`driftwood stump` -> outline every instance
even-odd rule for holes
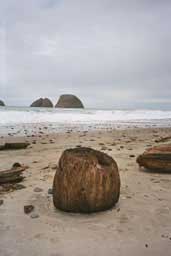
[[[171,144],[165,145],[156,146],[146,150],[142,155],[138,156],[137,161],[138,164],[143,167],[154,171],[167,172],[171,172]]]
[[[69,149],[64,151],[59,161],[59,165],[56,172],[54,179],[53,186],[53,200],[55,207],[65,211],[74,212],[83,212],[88,213],[106,210],[114,206],[118,202],[120,193],[120,178],[117,165],[115,161],[109,156],[99,151],[94,150],[89,148],[76,148],[74,149]]]

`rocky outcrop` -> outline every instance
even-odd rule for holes
[[[0,101],[0,106],[5,106],[4,102],[1,100]]]
[[[53,105],[51,101],[47,98],[41,98],[37,100],[32,103],[30,107],[45,107],[46,108],[53,107]]]
[[[137,158],[137,163],[141,166],[147,169],[153,170],[154,171],[167,172],[171,172],[171,144],[166,144],[168,145],[164,145],[156,146],[146,150],[144,153]]]
[[[120,178],[118,168],[116,162],[109,156],[99,151],[94,150],[90,148],[75,148],[73,149],[69,149],[64,151],[59,161],[59,165],[56,172],[54,179],[53,186],[53,200],[55,207],[65,211],[74,212],[83,212],[88,213],[106,210],[114,206],[118,202],[120,193]]]
[[[83,104],[79,98],[74,95],[68,94],[64,94],[66,95],[61,95],[55,107],[58,108],[84,108]]]

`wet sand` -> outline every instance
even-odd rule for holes
[[[171,175],[140,170],[136,162],[136,157],[140,154],[148,147],[161,144],[154,141],[161,139],[159,138],[171,136],[171,129],[164,129],[152,128],[150,129],[136,129],[100,131],[94,132],[72,132],[60,134],[45,135],[41,133],[39,136],[18,138],[13,137],[1,138],[0,142],[12,140],[29,141],[31,144],[27,149],[6,151],[0,151],[0,168],[5,169],[11,167],[14,162],[19,162],[29,166],[25,173],[25,179],[21,182],[25,187],[24,189],[3,193],[0,192],[0,199],[5,201],[0,207],[0,255],[5,256],[17,256],[24,255],[35,256],[39,255],[46,256],[80,256],[129,255],[171,255]],[[83,214],[71,214],[62,212],[55,209],[52,202],[52,195],[48,193],[48,189],[51,188],[55,171],[55,167],[63,150],[76,146],[88,146],[105,152],[113,157],[117,162],[120,171],[121,183],[121,193],[119,203],[111,210],[99,213],[87,215]],[[24,213],[24,205],[32,204],[35,208],[34,212],[39,215],[36,219]],[[39,192],[33,191],[37,187],[43,190]],[[164,143],[171,143],[170,139]]]

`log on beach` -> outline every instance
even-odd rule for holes
[[[23,165],[18,164],[20,163],[15,163],[12,167],[11,169],[4,170],[0,170],[0,184],[10,183],[14,182],[18,182],[22,181],[24,177],[23,178],[22,174],[27,168],[27,166]]]
[[[0,145],[0,150],[14,150],[23,149],[27,148],[30,144],[26,142],[8,142],[2,145]]]
[[[167,172],[171,172],[171,144],[166,144],[164,145],[156,146],[148,149],[141,155],[137,157],[137,163],[141,166],[147,169],[153,170],[154,171]]]

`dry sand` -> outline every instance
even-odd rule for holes
[[[27,149],[15,151],[0,151],[0,169],[9,168],[15,162],[19,162],[30,166],[25,172],[25,178],[22,183],[26,188],[21,190],[0,194],[0,199],[4,199],[4,203],[0,206],[0,256],[39,256],[87,256],[140,255],[166,255],[171,256],[171,174],[154,173],[140,170],[136,162],[136,157],[151,145],[159,145],[154,141],[159,138],[171,135],[171,129],[153,129],[116,130],[103,132],[98,131],[86,133],[82,132],[51,135],[41,135],[41,137],[25,138],[1,138],[1,140],[27,140],[31,142],[35,140],[37,144],[32,144]],[[117,161],[119,167],[121,179],[121,193],[119,203],[112,209],[108,211],[89,215],[64,213],[53,208],[52,195],[48,194],[48,189],[51,188],[55,171],[55,167],[61,154],[64,149],[77,146],[89,146],[99,150],[103,150]],[[39,215],[38,218],[32,218],[24,213],[24,205],[31,204],[35,206],[35,213]],[[33,192],[36,187],[42,188],[42,192]]]

